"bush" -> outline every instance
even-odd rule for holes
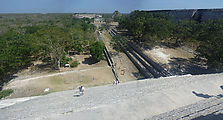
[[[72,58],[68,57],[64,57],[61,61],[62,62],[60,62],[62,67],[66,66],[64,65],[67,64],[70,62],[68,61],[72,61]]]
[[[79,62],[77,61],[72,61],[72,64],[71,62],[70,67],[72,67],[73,68],[78,66],[79,64]]]
[[[6,90],[2,90],[0,93],[0,99],[4,98],[8,96],[13,93],[13,90],[12,89],[8,89]]]

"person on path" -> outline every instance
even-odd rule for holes
[[[84,95],[85,88],[83,87],[85,86],[80,86],[79,89],[79,93],[80,95]]]
[[[116,84],[116,85],[120,83],[121,82],[117,79],[115,79],[113,83],[113,85]]]

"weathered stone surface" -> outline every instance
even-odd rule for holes
[[[216,111],[219,105],[222,109],[222,100],[221,95],[223,92],[222,88],[223,82],[223,74],[212,74],[214,75],[191,76],[187,76],[163,78],[129,82],[117,85],[109,85],[91,88],[87,88],[85,94],[80,97],[73,96],[75,92],[73,91],[67,91],[49,94],[45,96],[40,97],[0,109],[0,120],[54,120],[72,120],[76,119],[81,120],[96,120],[101,119],[110,120],[129,119],[127,120],[149,119],[153,117],[158,119],[162,118],[177,119],[180,117],[189,115],[189,117],[183,117],[186,119],[195,118],[199,115],[205,115]],[[195,112],[203,109],[204,108],[211,108],[202,112]],[[192,114],[194,113],[200,113],[198,114]]]

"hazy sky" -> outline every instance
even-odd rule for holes
[[[174,9],[180,9],[201,8],[223,8],[223,0],[0,0],[0,13],[47,13],[52,12],[56,13],[61,12],[59,13],[75,12],[102,13],[115,12],[113,11],[117,10],[121,12],[130,12],[134,10],[141,10]]]

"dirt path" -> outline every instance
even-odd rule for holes
[[[139,79],[141,77],[138,70],[137,69],[125,54],[121,52],[116,52],[118,51],[114,50],[110,43],[111,41],[111,37],[108,32],[103,32],[101,35],[102,38],[109,51],[112,56],[113,59],[115,63],[115,67],[116,71],[118,74],[120,81],[123,82]]]

